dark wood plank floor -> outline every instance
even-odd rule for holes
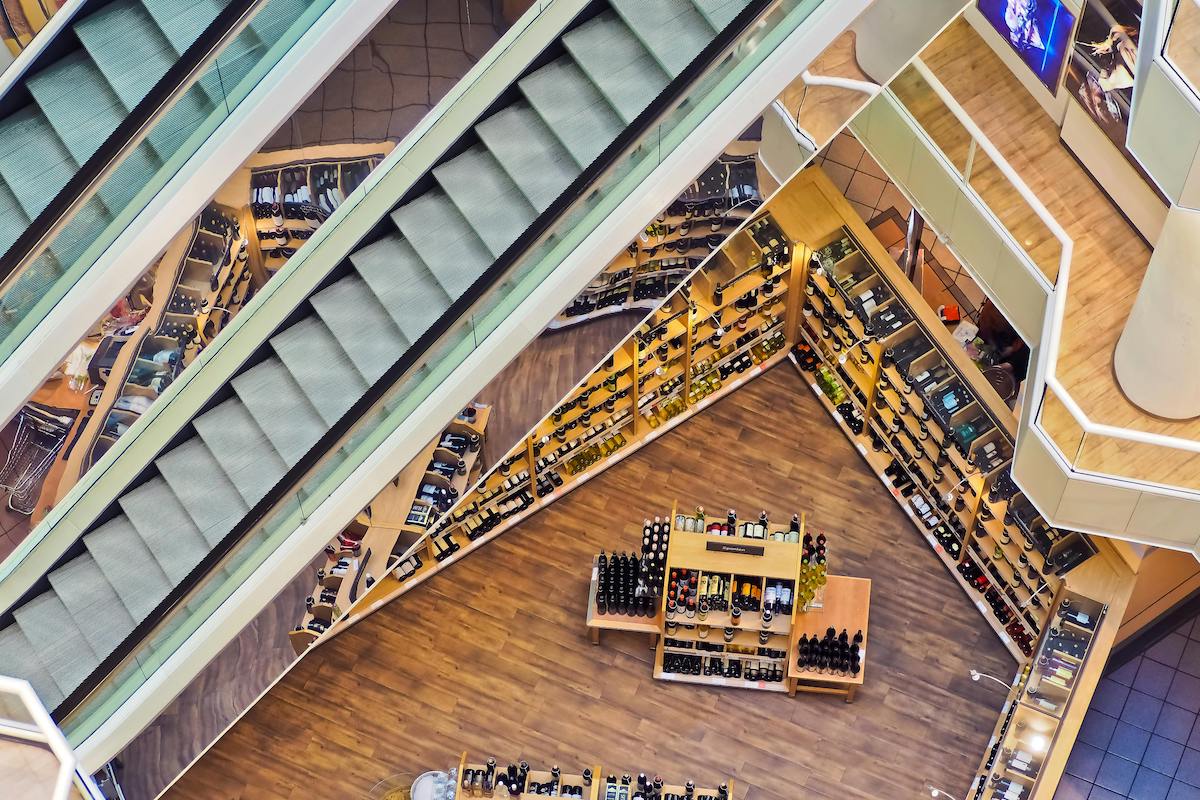
[[[710,784],[732,774],[745,800],[916,798],[927,779],[962,796],[983,751],[1002,702],[996,690],[968,680],[969,667],[1008,677],[1016,667],[969,602],[786,362],[774,369],[306,657],[166,794],[173,799],[359,797],[387,774],[449,767],[461,750],[573,767],[596,760],[608,771],[651,772]],[[673,500],[752,511],[764,507],[776,517],[801,509],[830,534],[833,571],[875,580],[866,683],[853,706],[834,698],[713,689],[654,681],[644,638],[610,633],[600,648],[589,645],[583,625],[590,557],[601,548],[635,547],[642,516],[665,513]]]

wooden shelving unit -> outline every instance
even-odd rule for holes
[[[755,156],[726,156],[715,163],[611,262],[548,327],[555,330],[623,311],[655,308],[716,249],[721,246],[728,235],[744,223],[760,204],[757,187],[749,187],[729,178],[727,158],[735,158],[738,165],[750,164],[752,174]],[[713,193],[714,186],[719,186],[720,194]]]
[[[167,247],[156,273],[151,307],[114,361],[93,414],[76,446],[56,491],[60,499],[139,417],[195,356],[249,297],[244,257],[240,258],[242,234],[236,210],[213,202]],[[218,311],[201,311],[218,307],[228,309],[227,316]]]
[[[254,221],[252,242],[256,258],[268,277],[280,268],[378,164],[391,147],[383,145],[341,145],[324,148],[329,153],[323,157],[285,159],[269,165],[253,166],[250,171],[250,211]],[[280,154],[269,154],[280,160]]]
[[[452,491],[460,498],[479,475],[481,448],[459,454],[440,446],[447,435],[462,436],[474,434],[483,439],[492,408],[485,405],[473,405],[475,419],[469,420],[461,414],[376,496],[372,502],[341,535],[326,546],[327,561],[301,622],[288,634],[298,655],[339,619],[378,578],[397,568],[402,560],[419,565],[435,559],[434,541],[425,537],[425,533],[440,515],[438,507],[422,497],[422,488],[430,486]],[[424,541],[423,551],[404,557],[415,544]]]
[[[993,391],[977,367],[933,313],[876,241],[858,235],[842,223],[815,244],[797,336],[809,358],[795,360],[817,395],[872,468],[922,530],[938,543],[940,556],[1018,661],[1032,653],[1062,579],[1044,564],[1054,545],[1073,541],[1093,555],[1095,550],[1083,535],[1051,529],[1037,516],[1022,525],[1015,518],[1006,523],[1005,481],[1014,449],[1016,424],[1009,409]],[[954,414],[939,414],[935,406],[959,402]],[[875,335],[887,324],[896,326],[883,336]]]
[[[768,523],[765,537],[740,535],[743,525],[753,525],[758,520],[735,520],[730,528],[736,535],[711,534],[729,518],[681,514],[676,503],[668,520],[665,585],[657,587],[660,601],[654,619],[612,613],[601,615],[596,612],[597,568],[594,561],[586,622],[595,645],[602,629],[649,634],[655,654],[653,675],[656,679],[730,688],[756,689],[795,695],[796,691],[843,695],[851,703],[866,670],[855,676],[804,671],[797,666],[798,643],[802,634],[822,632],[829,626],[866,633],[870,592],[870,580],[827,575],[818,596],[804,592],[818,583],[816,570],[803,562],[806,516],[800,514],[799,529]],[[773,585],[790,591],[788,614],[766,621],[766,615],[750,609],[733,618],[731,593],[714,608],[703,607],[695,613],[670,610],[675,580],[686,573],[694,574],[699,587],[714,576],[722,580],[728,593],[735,587],[757,586],[759,598],[767,598],[766,586]],[[670,660],[683,656],[702,672],[667,669]],[[720,673],[714,672],[715,662],[720,662]]]
[[[462,752],[455,775],[458,789],[457,798],[482,797],[500,797],[527,798],[538,796],[582,797],[586,800],[632,800],[638,790],[638,776],[655,775],[654,771],[641,770],[621,773],[604,771],[602,765],[596,764],[576,773],[559,772],[556,777],[550,770],[528,770],[526,774],[526,789],[532,784],[557,784],[560,788],[555,791],[533,792],[528,791],[512,795],[504,788],[488,791],[483,788],[483,777],[489,773],[489,764],[470,761],[467,752]],[[687,785],[663,784],[661,791],[664,797],[673,795],[701,800],[733,800],[734,782],[728,779],[720,788],[708,788],[691,783]],[[515,771],[519,765],[495,761],[491,772],[495,775],[506,774],[511,765]],[[561,790],[562,785],[573,787],[570,794]]]

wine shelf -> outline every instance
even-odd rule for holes
[[[586,800],[610,800],[649,796],[652,790],[662,797],[676,796],[704,800],[732,800],[735,786],[730,778],[716,788],[705,788],[690,780],[685,785],[652,783],[660,780],[654,770],[607,771],[598,763],[576,773],[562,772],[556,764],[549,770],[532,770],[526,762],[500,764],[494,757],[486,763],[471,762],[464,750],[453,773],[457,786],[457,798],[490,797],[527,798],[538,796],[580,797]],[[501,785],[506,776],[525,786],[525,791],[511,792]],[[533,784],[542,784],[537,790]]]
[[[976,368],[949,354],[956,345],[938,321],[926,319],[930,310],[905,301],[897,284],[905,278],[889,265],[870,259],[850,230],[842,226],[814,255],[813,265],[805,279],[805,304],[797,333],[815,359],[819,395],[861,452],[884,452],[922,494],[925,506],[960,543],[953,570],[964,585],[979,585],[987,599],[985,616],[1019,660],[1031,655],[1054,595],[1062,585],[1061,571],[1047,569],[1048,556],[1069,551],[1062,542],[1090,548],[1080,559],[1078,553],[1064,559],[1063,568],[1073,568],[1096,551],[1081,535],[1050,529],[1038,518],[1031,525],[1046,532],[1040,541],[995,513],[986,498],[995,482],[1008,472],[1015,437],[1009,411],[983,387]],[[939,419],[926,403],[952,390],[959,407],[946,419]],[[837,408],[849,402],[857,416],[853,430]],[[897,329],[876,337],[875,325],[888,316]],[[893,491],[894,487],[876,459],[867,459],[873,469]],[[983,450],[991,451],[991,461],[977,463]],[[922,381],[916,389],[906,377]]]
[[[345,530],[325,548],[327,559],[300,623],[289,634],[294,649],[300,654],[336,622],[378,578],[397,568],[400,556],[409,546],[421,539],[428,525],[413,521],[413,509],[427,509],[433,520],[437,517],[437,509],[420,497],[422,488],[427,485],[454,492],[461,498],[480,471],[479,462],[481,447],[460,454],[441,446],[447,436],[478,436],[482,443],[492,408],[485,405],[472,405],[447,426],[437,439],[431,441],[403,471],[385,487]],[[456,470],[449,479],[433,468],[434,464],[452,465]],[[432,561],[433,547],[429,545],[424,556]],[[420,554],[405,560],[422,564]]]
[[[626,310],[656,307],[751,215],[760,202],[754,156],[733,157],[726,155],[717,160],[661,214],[584,289],[571,305],[556,317],[548,327],[558,329]],[[743,177],[734,178],[734,169]]]

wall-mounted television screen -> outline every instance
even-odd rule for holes
[[[1075,17],[1071,10],[1060,0],[978,0],[978,9],[1052,94],[1056,94],[1063,66],[1070,49],[1070,40]]]

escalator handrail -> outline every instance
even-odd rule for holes
[[[55,709],[52,716],[60,723],[112,674],[140,645],[242,540],[251,535],[279,503],[295,495],[306,477],[319,466],[326,454],[334,449],[414,368],[473,306],[491,292],[556,223],[565,209],[571,208],[592,189],[592,185],[636,147],[666,113],[682,100],[694,83],[717,64],[763,14],[780,0],[750,0],[746,7],[678,74],[586,169],[530,225],[398,359],[310,449],[158,605]]]
[[[14,242],[0,258],[0,294],[6,293],[14,279],[52,244],[55,237],[97,193],[109,176],[142,141],[154,125],[195,82],[268,0],[231,0],[120,123]]]

